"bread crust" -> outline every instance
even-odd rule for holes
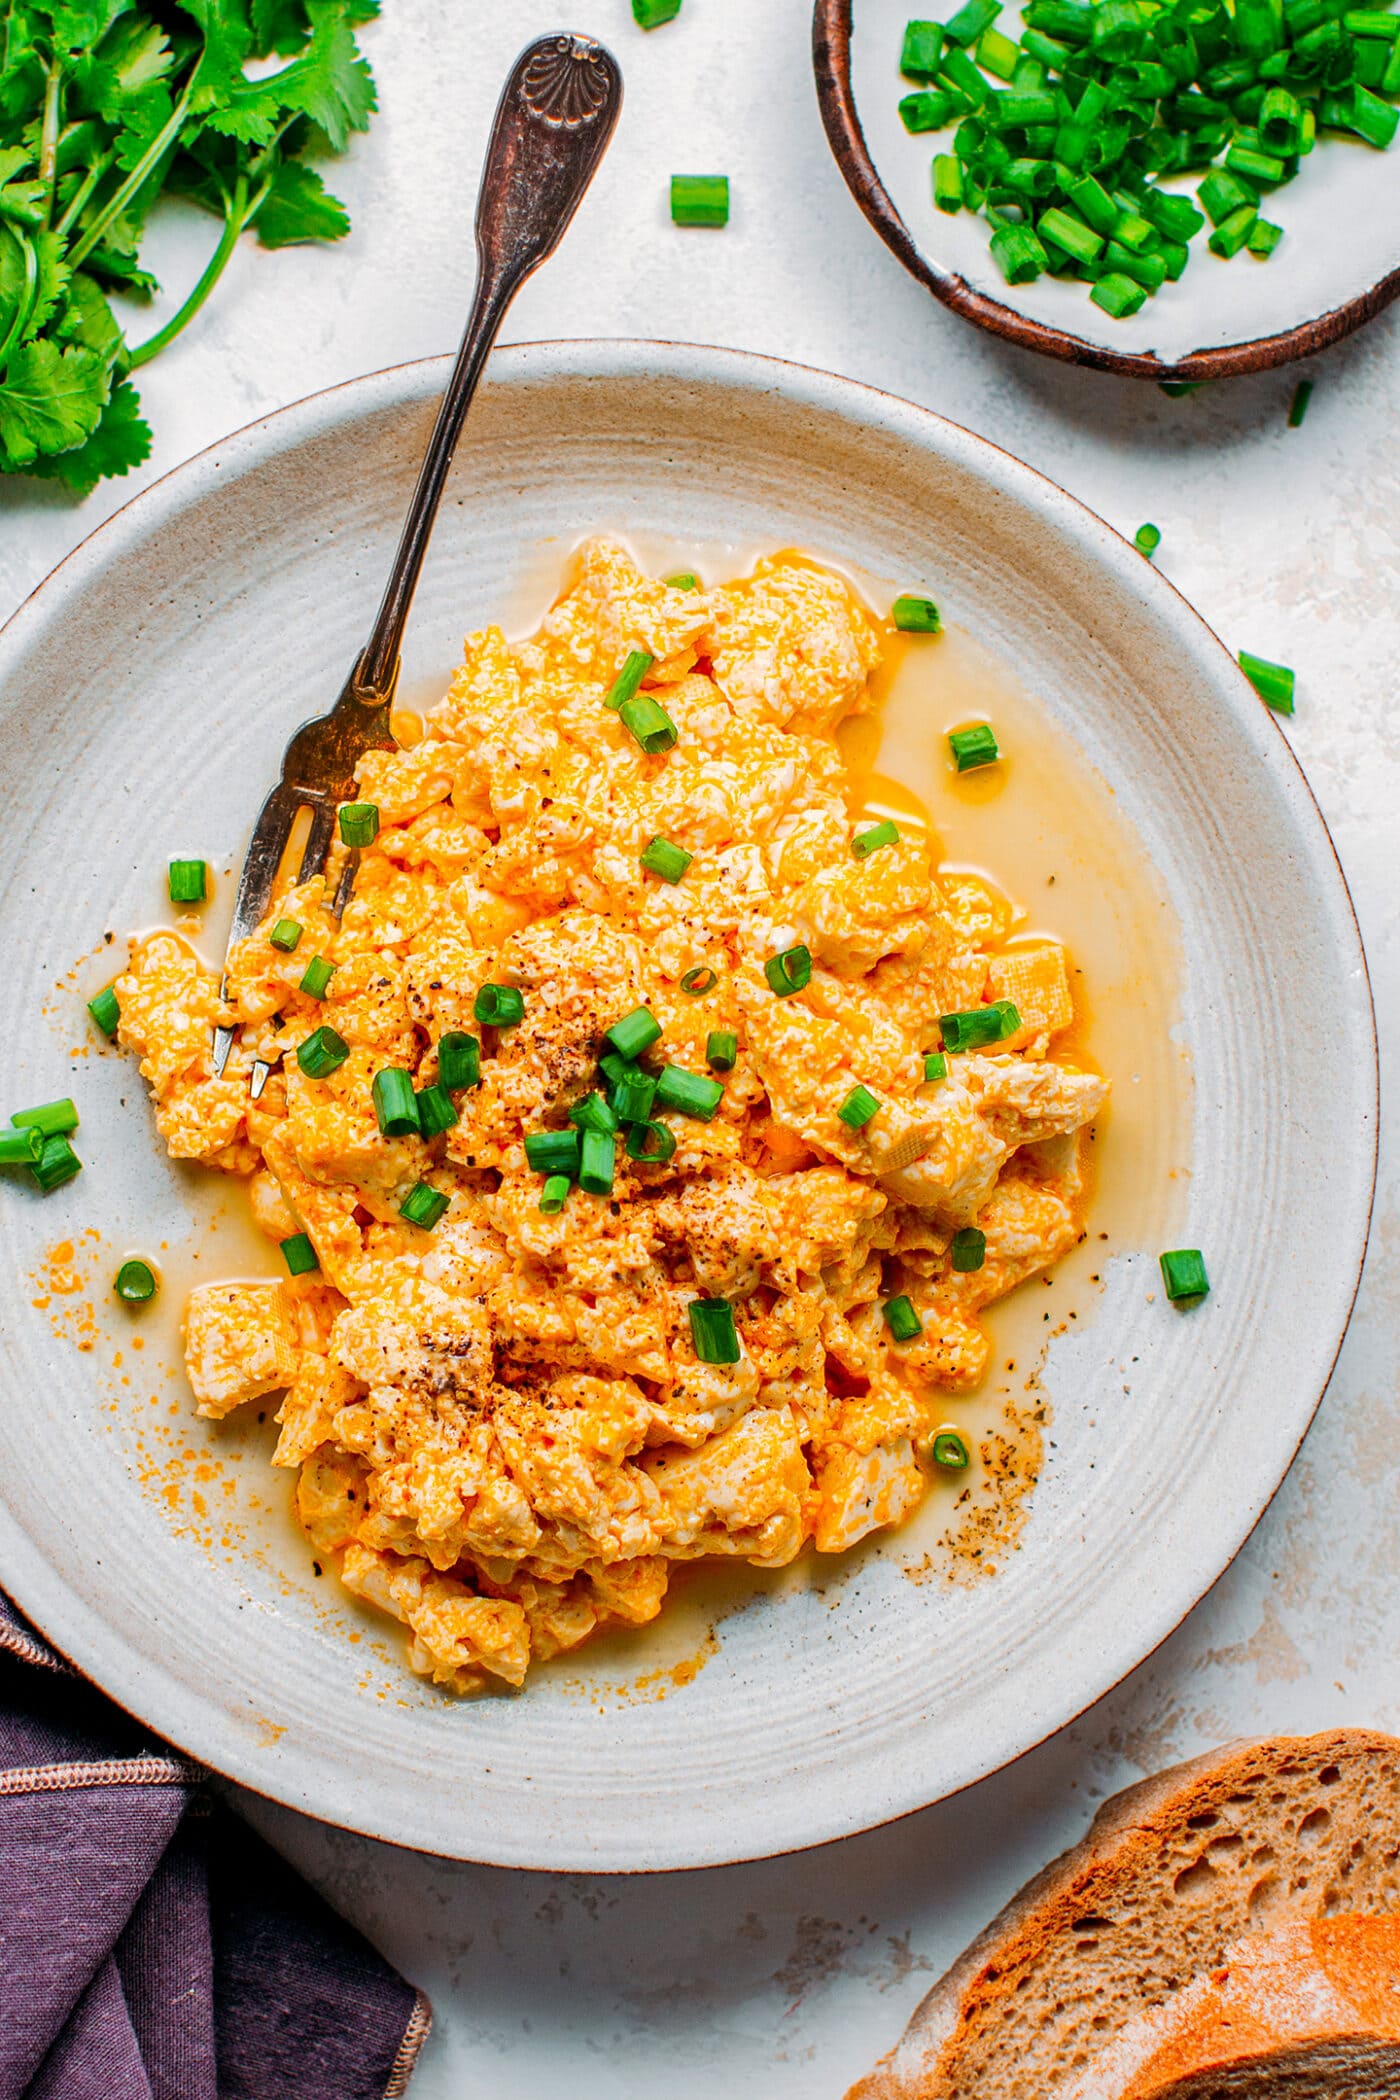
[[[846,2100],[956,2100],[964,2073],[977,2080],[977,2059],[993,2044],[1021,1980],[1069,1941],[1094,1947],[1091,1935],[1073,1930],[1126,1902],[1151,1902],[1165,1853],[1191,1836],[1197,1818],[1202,1859],[1212,1838],[1206,1819],[1270,1786],[1304,1787],[1364,1781],[1369,1766],[1400,1779],[1400,1740],[1373,1730],[1343,1728],[1308,1736],[1243,1739],[1140,1781],[1104,1802],[1085,1837],[1045,1868],[1011,1900],[922,2000],[897,2047],[849,2091]],[[1319,1916],[1326,1898],[1325,1876],[1282,1915]],[[1141,2005],[1163,2002],[1203,1964],[1193,1960],[1185,1974],[1162,1978],[1163,1989]],[[1250,1925],[1231,1919],[1223,1922],[1213,1960]],[[1358,1907],[1395,1909],[1400,1898]],[[1259,1931],[1280,1920],[1277,1913],[1259,1921]],[[1078,2066],[1065,2062],[1053,2074],[1063,2076]],[[1029,2077],[1041,2076],[1044,2066],[1026,2065]],[[1336,1767],[1337,1780],[1319,1781]]]

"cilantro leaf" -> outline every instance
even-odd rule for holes
[[[81,444],[57,455],[40,455],[26,471],[41,478],[61,480],[77,496],[87,495],[102,477],[121,477],[149,458],[152,440],[150,430],[140,413],[139,397],[129,381],[116,387],[93,433]]]
[[[251,221],[262,246],[273,249],[310,241],[341,239],[349,232],[349,216],[341,202],[327,191],[318,172],[300,161],[288,161],[276,165],[265,200]]]
[[[72,276],[64,312],[54,324],[53,335],[61,342],[76,342],[96,351],[109,366],[124,349],[123,338],[106,297],[94,279],[81,270]]]
[[[109,370],[104,360],[85,346],[62,348],[50,339],[42,338],[25,344],[10,357],[0,388],[0,437],[10,469],[29,469],[40,452],[57,453],[82,443],[96,428],[107,400]]]

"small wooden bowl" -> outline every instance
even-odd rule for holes
[[[983,289],[1000,284],[982,226],[940,217],[928,203],[926,232],[955,262],[929,253],[894,200],[894,189],[912,218],[912,169],[935,149],[932,134],[904,139],[895,112],[902,91],[897,65],[898,31],[911,8],[902,0],[862,0],[862,26],[876,15],[881,51],[889,44],[887,103],[876,108],[870,84],[884,72],[862,64],[860,33],[853,28],[854,0],[814,0],[813,61],[821,116],[838,166],[865,216],[900,261],[946,306],[992,332],[1056,359],[1152,381],[1202,381],[1271,368],[1316,353],[1350,334],[1400,295],[1400,185],[1382,163],[1379,184],[1362,158],[1373,149],[1328,139],[1325,161],[1271,201],[1270,215],[1297,223],[1296,236],[1269,265],[1240,257],[1228,265],[1195,250],[1188,270],[1128,323],[1112,321],[1089,302],[1084,286],[1043,279],[1033,286]],[[1268,332],[1247,335],[1249,321],[1237,310],[1250,303],[1267,310]],[[857,108],[857,86],[865,93],[866,125]]]

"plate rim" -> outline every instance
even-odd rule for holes
[[[812,58],[819,109],[828,144],[846,185],[869,223],[905,268],[951,311],[996,335],[1054,359],[1113,374],[1158,382],[1198,382],[1264,371],[1319,353],[1346,338],[1400,297],[1400,265],[1352,299],[1289,330],[1190,353],[1173,361],[1149,352],[1120,352],[1031,317],[971,285],[965,277],[930,258],[916,241],[875,168],[856,106],[851,80],[851,48],[854,0],[813,0]]]
[[[1364,1076],[1371,1132],[1364,1218],[1358,1218],[1354,1271],[1329,1361],[1279,1478],[1235,1519],[1226,1556],[1179,1610],[1173,1602],[1169,1622],[1152,1627],[1140,1652],[1086,1697],[1071,1688],[1068,1708],[1057,1722],[976,1775],[911,1803],[762,1849],[713,1841],[700,1857],[609,1866],[571,1857],[554,1862],[463,1846],[461,1837],[398,1836],[372,1815],[347,1819],[343,1811],[321,1805],[307,1777],[248,1759],[234,1739],[194,1748],[186,1728],[164,1737],[213,1772],[272,1802],[328,1824],[425,1854],[538,1871],[581,1871],[594,1874],[683,1872],[815,1849],[898,1821],[977,1786],[1069,1727],[1154,1656],[1232,1565],[1279,1491],[1325,1396],[1346,1336],[1362,1278],[1374,1208],[1379,1146],[1379,1047],[1373,988],[1355,907],[1331,831],[1303,768],[1277,721],[1260,719],[1259,734],[1278,739],[1267,748],[1287,758],[1280,783],[1331,855],[1333,906],[1341,902],[1357,962],[1369,1055]],[[992,455],[1015,497],[1036,493],[1053,508],[1068,507],[1083,543],[1097,538],[1108,551],[1131,544],[1092,509],[1045,473],[940,413],[862,380],[767,355],[719,346],[645,338],[547,338],[503,346],[493,354],[493,371],[512,382],[662,375],[697,385],[736,382],[760,392],[807,392],[838,413],[862,400],[937,427],[973,453]],[[305,420],[308,436],[341,395],[388,395],[381,407],[411,395],[414,382],[450,370],[450,352],[388,366],[315,390],[228,433],[156,478],[95,527],[26,597],[0,628],[0,691],[9,658],[22,648],[52,586],[76,589],[133,527],[133,512],[156,514],[173,487],[221,470],[220,454]],[[5,1570],[7,1594],[38,1631],[100,1691],[149,1729],[142,1693],[155,1672],[133,1651],[115,1692],[105,1677],[113,1630],[70,1591],[62,1568],[29,1548],[28,1536],[0,1502],[0,1549],[19,1543],[20,1581]],[[1169,595],[1176,617],[1244,681],[1226,645],[1171,580],[1153,568],[1148,590]]]

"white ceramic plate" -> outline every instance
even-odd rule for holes
[[[1055,1446],[1020,1548],[994,1582],[918,1585],[878,1554],[725,1619],[708,1665],[667,1699],[593,1697],[544,1670],[522,1696],[455,1703],[405,1675],[396,1647],[314,1581],[256,1423],[243,1433],[196,1422],[156,1326],[141,1352],[87,1326],[84,1295],[38,1289],[48,1248],[65,1237],[99,1297],[124,1250],[167,1243],[168,1284],[244,1265],[233,1223],[207,1224],[207,1181],[166,1163],[129,1062],[94,1052],[80,1000],[110,973],[101,938],[159,917],[165,859],[192,851],[232,870],[289,729],[337,691],[377,594],[446,361],[408,365],[310,399],[230,438],[138,497],[67,560],[0,635],[0,736],[9,801],[0,854],[0,922],[9,959],[0,1056],[12,1102],[79,1094],[85,1174],[46,1201],[10,1181],[0,1192],[0,1315],[7,1341],[0,1426],[0,1582],[77,1664],[173,1742],[252,1787],[309,1812],[408,1845],[519,1866],[618,1870],[689,1867],[813,1844],[900,1814],[974,1781],[1062,1725],[1149,1653],[1229,1562],[1282,1478],[1326,1383],[1359,1276],[1373,1175],[1375,1040],[1358,932],[1327,834],[1283,737],[1217,641],[1165,582],[1101,521],[1027,467],[934,415],[839,378],[717,350],[629,342],[524,346],[499,353],[462,447],[412,626],[410,688],[439,681],[469,624],[528,610],[572,543],[597,528],[704,543],[806,546],[879,576],[931,583],[949,616],[990,643],[1107,783],[1158,872],[1181,933],[1180,1031],[1196,1062],[1193,1153],[1178,1242],[1208,1249],[1214,1295],[1187,1316],[1162,1303],[1149,1247],[1114,1261],[1095,1317],[1051,1367]]]
[[[1208,253],[1204,232],[1194,240],[1187,269],[1127,319],[1114,321],[1091,302],[1085,284],[1043,276],[1030,285],[1008,286],[990,255],[987,222],[969,213],[943,214],[931,202],[930,164],[934,152],[950,151],[951,132],[909,135],[898,114],[898,102],[914,87],[898,73],[905,22],[922,11],[910,0],[815,0],[815,58],[824,119],[841,170],[866,214],[897,254],[939,297],[974,320],[1050,354],[1160,378],[1166,372],[1199,379],[1274,365],[1308,354],[1350,332],[1400,293],[1400,142],[1387,153],[1333,133],[1323,138],[1295,181],[1269,195],[1265,216],[1285,229],[1283,242],[1267,263],[1242,255],[1227,262]],[[997,25],[1013,37],[1019,34],[1020,8],[1009,3]],[[1198,177],[1173,179],[1165,187],[1193,197]],[[940,20],[953,12],[951,2],[921,12]]]

